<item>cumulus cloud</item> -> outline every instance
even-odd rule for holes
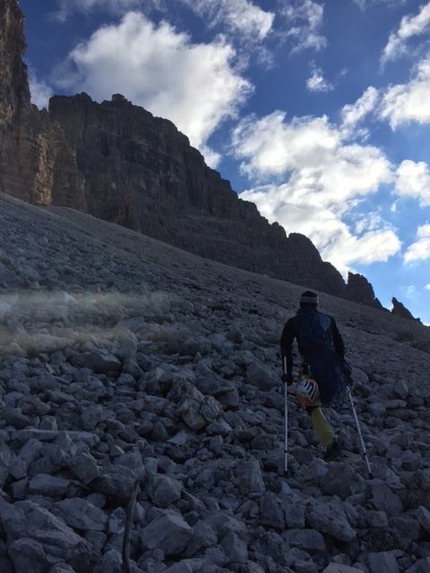
[[[334,86],[330,82],[325,79],[323,70],[316,66],[312,65],[310,75],[306,82],[307,89],[312,92],[329,92],[333,90]]]
[[[377,189],[380,183],[391,181],[391,167],[382,152],[375,147],[344,143],[342,131],[331,124],[326,116],[294,118],[289,122],[284,112],[278,110],[260,119],[250,116],[240,121],[233,133],[233,145],[237,157],[242,160],[242,168],[244,172],[260,178],[264,178],[271,175],[284,175],[288,173],[299,175],[303,183],[310,182],[306,186],[319,190],[317,195],[333,194],[333,189],[342,196],[341,200]]]
[[[396,129],[399,125],[410,122],[415,122],[423,124],[430,122],[430,107],[428,103],[430,100],[430,56],[418,63],[416,75],[408,84],[401,84],[393,86],[387,89],[382,99],[379,112],[382,119],[386,119],[389,122],[392,129]]]
[[[323,257],[333,263],[336,267],[344,272],[353,268],[355,264],[369,265],[376,261],[383,262],[387,262],[389,258],[399,252],[401,248],[401,243],[395,231],[388,226],[372,231],[366,232],[359,236],[355,236],[346,228],[343,234],[338,237],[336,242],[332,241],[329,248],[326,248],[323,253]]]
[[[31,98],[32,103],[36,105],[40,109],[47,108],[50,97],[54,94],[52,89],[46,82],[38,80],[34,73],[30,69],[29,78],[29,83]]]
[[[430,172],[428,164],[424,162],[415,162],[411,160],[404,160],[399,166],[396,171],[396,175],[395,192],[399,195],[405,197],[409,197],[414,199],[418,199],[420,206],[425,207],[430,205]]]
[[[265,217],[271,222],[276,221],[283,225],[288,232],[299,232],[309,237],[320,251],[323,257],[333,263],[340,270],[346,271],[352,264],[386,260],[400,250],[400,242],[394,230],[381,219],[373,218],[373,225],[363,224],[350,229],[344,221],[344,216],[370,193],[376,192],[381,184],[392,182],[393,177],[391,165],[381,151],[374,147],[349,143],[343,139],[342,131],[329,123],[327,117],[311,118],[297,118],[287,121],[285,113],[278,111],[260,119],[252,116],[241,121],[233,133],[233,147],[237,158],[241,160],[243,172],[260,181],[261,185],[243,192],[240,197],[254,202]],[[276,180],[268,184],[263,181]]]
[[[317,198],[311,193],[303,194],[299,201],[294,188],[294,180],[289,183],[277,186],[273,185],[243,192],[240,198],[255,202],[260,212],[271,222],[277,221],[286,229],[287,233],[297,232],[309,237],[316,246],[324,259],[330,261],[344,276],[356,264],[370,264],[376,261],[387,261],[389,257],[400,251],[401,243],[394,230],[386,223],[381,224],[378,228],[367,228],[364,224],[359,231],[355,228],[349,228],[347,224],[342,221],[341,212],[336,205],[329,205],[325,206],[316,200],[314,205],[312,201]]]
[[[341,112],[342,124],[342,128],[346,130],[349,133],[355,130],[356,126],[366,118],[370,114],[376,110],[379,99],[379,93],[377,89],[370,85],[357,101],[352,104],[348,104],[344,106]]]
[[[414,15],[408,15],[403,17],[399,26],[398,30],[390,34],[388,41],[383,51],[381,62],[384,64],[390,60],[394,60],[407,51],[407,41],[413,37],[422,35],[430,30],[430,1],[420,7],[418,14]]]
[[[430,224],[426,224],[419,227],[416,234],[416,241],[408,247],[404,255],[404,261],[408,263],[430,259]]]
[[[324,6],[312,0],[284,0],[284,5],[279,14],[286,19],[287,28],[285,32],[285,37],[294,41],[293,51],[302,51],[308,49],[319,51],[324,49],[327,45],[327,39],[322,35],[321,31],[323,23],[324,10]]]
[[[56,86],[75,92],[84,91],[97,100],[109,99],[113,93],[121,93],[137,105],[141,105],[156,115],[170,119],[183,132],[189,137],[192,144],[197,147],[203,146],[210,135],[223,120],[233,117],[250,92],[252,86],[234,68],[235,51],[220,38],[210,44],[192,44],[188,36],[178,32],[165,21],[156,27],[140,13],[134,12],[125,15],[119,24],[104,27],[95,32],[89,40],[78,45],[69,55],[67,62],[56,73]]]
[[[180,0],[202,18],[209,27],[213,27],[221,25],[233,33],[238,33],[254,41],[261,41],[267,37],[271,30],[275,16],[273,12],[268,12],[248,0]]]

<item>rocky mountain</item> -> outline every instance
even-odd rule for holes
[[[17,0],[3,0],[0,6],[0,55],[4,64],[0,72],[0,190],[31,203],[67,206],[122,225],[190,251],[196,254],[244,269],[289,281],[382,309],[368,281],[363,276],[350,274],[347,283],[332,265],[323,261],[314,245],[304,236],[292,233],[288,235],[279,224],[271,224],[259,214],[254,204],[241,200],[219,173],[209,168],[200,154],[170,121],[152,116],[149,112],[129,102],[121,95],[114,95],[111,101],[97,103],[85,94],[68,97],[55,97],[50,100],[49,111],[38,111],[30,102],[26,65],[22,61],[25,45],[22,14]]]
[[[321,308],[336,317],[353,370],[355,406],[366,445],[372,476],[360,454],[356,425],[348,400],[326,412],[339,433],[343,448],[338,461],[324,462],[311,428],[309,417],[294,397],[294,385],[288,397],[288,473],[284,472],[284,391],[280,381],[279,338],[285,320],[295,312],[302,287],[204,259],[134,231],[64,207],[37,207],[0,193],[0,572],[5,573],[398,573],[425,573],[430,568],[430,430],[428,426],[430,349],[430,330],[417,322],[320,292]]]

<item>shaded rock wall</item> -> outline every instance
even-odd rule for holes
[[[241,200],[231,188],[230,183],[206,165],[201,154],[189,144],[188,138],[178,131],[170,121],[155,117],[141,107],[135,106],[119,95],[100,104],[92,101],[85,93],[72,97],[56,96],[50,100],[49,115],[61,126],[69,142],[77,151],[78,168],[85,178],[85,195],[88,212],[94,216],[118,223],[208,258],[340,295],[346,287],[341,276],[333,266],[323,262],[316,248],[306,237],[295,234],[288,236],[279,224],[270,225],[259,213],[255,204]]]

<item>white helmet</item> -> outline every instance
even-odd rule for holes
[[[315,380],[308,376],[304,376],[300,378],[300,379],[296,387],[296,394],[297,398],[300,402],[306,406],[311,406],[319,402],[320,399],[319,394],[318,384]]]

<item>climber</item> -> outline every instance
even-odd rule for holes
[[[332,427],[324,415],[321,406],[332,404],[333,400],[346,390],[351,370],[345,359],[345,346],[341,335],[333,318],[318,311],[318,295],[311,291],[305,291],[300,298],[300,307],[295,315],[288,320],[283,329],[280,343],[283,368],[282,381],[290,386],[294,381],[292,372],[293,368],[292,346],[295,338],[302,361],[297,387],[296,396],[305,406],[306,410],[311,417],[313,429],[319,441],[324,448],[324,459],[328,461],[334,459],[340,454],[341,446]]]

